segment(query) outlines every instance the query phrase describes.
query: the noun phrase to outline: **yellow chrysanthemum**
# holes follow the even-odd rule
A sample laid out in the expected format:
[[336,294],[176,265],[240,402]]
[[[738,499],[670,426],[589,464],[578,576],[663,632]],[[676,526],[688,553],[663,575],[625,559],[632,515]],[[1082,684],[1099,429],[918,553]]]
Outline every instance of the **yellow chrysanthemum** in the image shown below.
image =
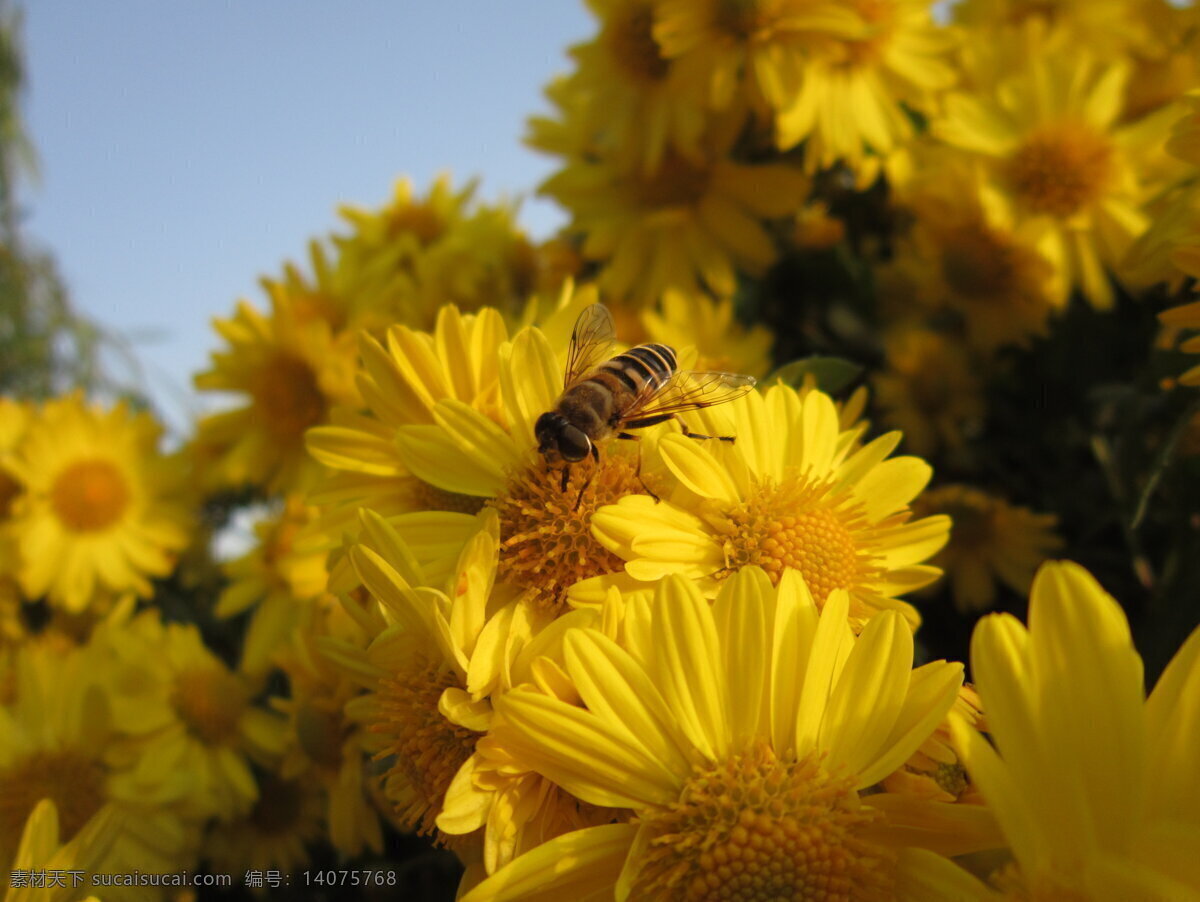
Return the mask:
[[317,470],[304,448],[304,435],[307,429],[327,422],[331,405],[355,403],[357,396],[353,381],[356,349],[354,332],[336,330],[326,318],[312,315],[312,310],[292,293],[272,293],[269,316],[242,301],[231,319],[214,321],[214,326],[229,348],[212,352],[212,368],[195,376],[195,386],[202,391],[228,392],[245,397],[244,406],[204,417],[197,426],[196,440],[210,460],[211,471],[202,477],[211,485],[236,487],[245,484],[265,487],[273,493],[305,489]]
[[969,775],[953,742],[953,725],[957,719],[979,729],[985,729],[981,700],[972,686],[965,684],[960,688],[955,704],[945,719],[900,768],[881,781],[882,787],[890,792],[949,803],[981,805],[983,800]]
[[366,632],[336,606],[311,608],[276,661],[288,680],[288,698],[271,698],[272,707],[287,718],[288,746],[277,771],[281,781],[319,786],[327,799],[325,820],[330,841],[343,855],[354,857],[367,850],[377,853],[382,850],[382,832],[379,818],[368,795],[367,743],[361,727],[345,718],[345,705],[360,692],[357,684],[337,668],[320,652],[320,644],[331,639],[359,647],[366,646]]
[[864,24],[855,5],[831,0],[662,0],[657,7],[653,34],[666,58],[670,59],[682,84],[703,102],[718,110],[740,104],[777,112],[791,104],[802,87],[810,54],[832,38],[848,38],[863,34]]
[[295,495],[290,495],[275,514],[255,525],[257,545],[241,557],[223,564],[222,569],[229,582],[218,598],[214,613],[221,618],[232,617],[253,608],[253,613],[244,631],[242,665],[246,673],[263,674],[270,666],[274,654],[300,621],[306,605],[325,591],[327,579],[325,537],[312,534],[315,511]]
[[257,798],[248,813],[227,822],[214,822],[206,838],[203,855],[213,872],[234,875],[255,871],[275,870],[294,875],[309,862],[308,848],[323,837],[322,813],[324,809],[323,793],[319,785],[268,775],[259,781]]
[[948,55],[958,41],[951,30],[934,22],[929,0],[842,0],[838,4],[864,21],[860,35],[832,43],[806,63],[800,88],[776,119],[776,142],[783,151],[804,142],[805,167],[811,172],[842,162],[859,171],[860,181],[872,179],[881,160],[916,134],[909,110],[930,114],[939,95],[954,84],[956,72]]
[[987,715],[991,741],[966,726],[957,731],[967,766],[993,809],[1014,862],[992,876],[993,890],[946,860],[929,853],[908,852],[901,867],[900,898],[925,902],[1000,902],[1005,899],[1169,902],[1200,897],[1200,777],[1194,764],[1200,743],[1200,721],[1192,714],[1200,708],[1200,631],[1194,632],[1165,670],[1148,700],[1144,697],[1142,661],[1135,650],[1124,611],[1087,572],[1074,563],[1045,564],[1032,585],[1028,629],[1009,615],[991,615],[979,623],[972,640],[972,667]]
[[939,332],[918,327],[902,327],[893,331],[885,340],[886,368],[876,373],[872,380],[877,402],[884,412],[886,421],[903,432],[909,447],[917,454],[932,455],[940,449],[954,453],[961,449],[966,438],[978,430],[984,411],[982,392],[978,371],[962,346]]
[[[121,828],[120,820],[111,809],[103,809],[95,815],[68,841],[62,843],[57,808],[50,799],[42,799],[26,819],[18,849],[5,882],[6,890],[0,898],[4,902],[71,902],[81,897],[75,878],[103,870],[105,857]],[[84,902],[95,902],[94,897],[88,897]]]
[[946,542],[950,520],[941,516],[910,522],[909,505],[931,477],[929,465],[914,456],[886,459],[902,438],[895,431],[858,448],[859,429],[841,431],[835,406],[826,394],[813,390],[804,396],[782,384],[696,415],[698,433],[736,436],[736,442],[698,441],[673,433],[659,438],[656,451],[675,486],[659,503],[647,495],[631,495],[599,510],[592,519],[595,538],[625,562],[623,576],[593,578],[570,592],[577,601],[597,601],[608,583],[630,588],[677,573],[697,581],[711,596],[726,576],[748,565],[762,566],[776,583],[787,568],[798,570],[820,604],[836,589],[849,593],[851,621],[860,628],[875,610],[897,609],[916,627],[920,616],[896,596],[934,581],[941,571],[922,563]]
[[798,208],[808,189],[808,180],[796,168],[781,163],[745,164],[721,157],[688,159],[669,153],[653,168],[631,172],[606,159],[575,159],[538,189],[561,203],[573,213],[571,229],[584,235],[583,256],[603,264],[599,284],[613,296],[644,305],[657,300],[668,288],[695,295],[705,290],[721,298],[733,295],[738,271],[758,276],[778,258],[778,246],[762,220],[785,217]]
[[420,328],[429,328],[439,307],[450,302],[469,312],[487,304],[513,313],[521,308],[537,280],[537,251],[515,222],[515,208],[510,204],[486,205],[473,203],[475,184],[471,182],[455,192],[447,174],[438,178],[423,199],[415,196],[409,179],[398,180],[391,201],[377,210],[346,206],[340,211],[352,228],[351,233],[334,235],[338,278],[351,294],[353,324],[374,330],[398,321]]
[[146,413],[135,414],[122,402],[107,411],[87,404],[79,393],[46,403],[30,425],[19,450],[9,460],[9,470],[17,475],[24,490],[14,503],[11,525],[20,560],[20,581],[27,598],[47,597],[51,603],[77,613],[118,593],[129,591],[145,598],[152,593],[150,578],[167,576],[189,535],[182,460],[159,453],[160,426]]
[[1010,197],[1025,232],[1034,236],[1038,250],[1054,269],[1052,297],[1059,306],[1065,305],[1074,287],[1099,309],[1110,307],[1114,296],[1108,275],[1149,222],[1140,208],[1144,192],[1136,166],[1152,136],[1134,126],[1117,126],[1129,68],[1119,62],[1099,63],[1086,53],[1026,54],[1030,47],[1017,42],[1012,53],[1022,53],[1016,74],[979,88],[976,93],[961,93],[948,98],[944,116],[932,122],[933,134],[985,163],[992,183]]
[[228,668],[204,643],[195,624],[162,623],[156,610],[147,610],[126,623],[112,624],[112,665],[127,692],[113,699],[114,723],[133,738],[140,755],[137,776],[148,781],[183,780],[181,809],[196,820],[214,816],[227,821],[248,811],[259,795],[250,762],[275,760],[283,750],[285,735],[282,719],[252,703],[254,686],[247,677]]
[[140,767],[145,757],[129,748],[111,713],[119,690],[100,646],[68,648],[38,640],[19,649],[14,664],[14,696],[0,710],[0,865],[6,873],[15,865],[24,826],[42,800],[49,800],[56,810],[59,839],[66,843],[88,836],[97,818],[108,823],[113,835],[104,837],[103,863],[96,872],[127,872],[133,869],[167,871],[189,866],[195,856],[177,805],[184,777],[179,773],[147,774]]
[[1053,515],[1035,513],[1026,508],[1013,506],[1003,499],[965,485],[947,485],[924,493],[914,506],[922,514],[943,513],[952,519],[950,540],[932,561],[946,572],[955,604],[963,612],[985,610],[994,604],[998,582],[1023,595],[1027,593],[1036,568],[1063,544],[1054,531],[1058,519]]
[[884,611],[855,639],[847,624],[849,597],[839,590],[830,596],[822,613],[792,570],[774,588],[764,572],[751,568],[736,575],[710,606],[691,583],[674,576],[662,583],[651,602],[626,611],[624,647],[596,629],[572,629],[563,640],[565,674],[583,707],[524,686],[498,698],[496,736],[539,772],[587,803],[634,811],[632,821],[577,830],[545,843],[495,873],[464,896],[463,901],[557,899],[817,898],[889,899],[897,847],[918,842],[955,855],[987,841],[986,816],[974,806],[952,806],[875,791],[876,784],[911,755],[951,708],[961,681],[961,665],[937,662],[912,670],[912,634],[900,614]]
[[900,204],[912,214],[913,226],[896,253],[896,264],[911,281],[916,301],[937,311],[951,311],[971,345],[987,353],[1004,344],[1025,344],[1032,336],[1043,334],[1054,303],[1052,292],[1053,268],[1040,254],[1032,237],[1019,231],[1014,213],[1005,195],[982,183],[977,168],[964,166],[944,150],[915,154],[920,159],[912,182],[900,188]]

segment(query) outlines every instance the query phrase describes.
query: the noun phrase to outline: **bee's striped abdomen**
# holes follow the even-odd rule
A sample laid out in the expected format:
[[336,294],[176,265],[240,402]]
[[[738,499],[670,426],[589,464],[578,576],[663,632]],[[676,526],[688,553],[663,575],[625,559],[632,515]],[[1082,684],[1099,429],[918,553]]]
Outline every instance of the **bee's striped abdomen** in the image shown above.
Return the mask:
[[671,347],[661,344],[642,344],[603,363],[598,367],[599,371],[610,373],[630,391],[636,394],[641,392],[648,387],[652,391],[661,388],[675,373],[677,366],[675,351]]

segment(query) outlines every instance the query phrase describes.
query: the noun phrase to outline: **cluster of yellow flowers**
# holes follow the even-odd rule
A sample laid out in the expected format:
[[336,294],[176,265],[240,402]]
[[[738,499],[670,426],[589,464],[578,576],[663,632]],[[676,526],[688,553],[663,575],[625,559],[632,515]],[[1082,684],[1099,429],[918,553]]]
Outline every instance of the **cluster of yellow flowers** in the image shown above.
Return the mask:
[[[1159,0],[966,0],[942,23],[925,0],[589,0],[599,33],[571,51],[575,70],[548,88],[554,114],[531,121],[530,143],[564,160],[542,189],[570,212],[562,234],[538,244],[517,229],[513,207],[483,205],[443,177],[421,198],[403,181],[381,210],[344,210],[345,230],[311,245],[308,264],[263,281],[265,310],[246,302],[214,325],[224,343],[196,387],[238,396],[243,404],[202,419],[183,448],[167,454],[150,414],[73,395],[39,403],[0,398],[0,870],[295,872],[321,842],[346,861],[382,855],[393,831],[422,834],[459,857],[463,900],[1200,900],[1200,630],[1185,640],[1148,697],[1124,610],[1080,565],[1045,560],[1067,546],[1056,521],[975,484],[987,380],[1006,367],[1006,354],[1057,330],[1073,296],[1104,315],[1135,289],[1186,292],[1200,265],[1200,11]],[[671,344],[686,370],[749,373],[761,389],[648,426],[562,471],[538,453],[537,418],[557,406],[579,314],[600,301],[611,307],[622,342]],[[778,295],[806,264],[840,251],[869,270],[877,309],[816,325]],[[1028,627],[1008,613],[980,620],[965,663],[926,659],[913,602],[944,574],[961,610],[988,610],[1002,593],[1028,597]],[[776,367],[785,339],[810,331],[871,348],[871,385],[834,398],[829,360]],[[212,564],[223,515],[252,507],[260,518],[237,556]],[[1168,334],[1200,327],[1200,301],[1164,312]],[[149,898],[146,888],[106,887],[103,898]],[[5,899],[47,899],[14,884]],[[955,480],[933,486],[932,458]],[[872,429],[867,404],[893,431]]]

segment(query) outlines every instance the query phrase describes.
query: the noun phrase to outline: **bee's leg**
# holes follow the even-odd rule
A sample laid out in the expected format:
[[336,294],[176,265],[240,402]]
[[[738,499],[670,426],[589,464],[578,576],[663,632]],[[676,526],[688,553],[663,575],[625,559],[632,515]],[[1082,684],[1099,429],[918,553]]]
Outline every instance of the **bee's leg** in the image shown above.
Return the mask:
[[[654,500],[657,504],[661,500],[659,496],[651,490],[641,475],[642,456],[641,447],[639,444],[637,466],[635,475],[642,487]],[[619,439],[638,441],[640,442],[641,436],[625,432],[618,432],[615,436]]]
[[560,491],[565,493],[568,484],[569,474],[569,465],[564,465],[562,470]]
[[[586,477],[580,490],[573,510],[578,510],[581,504],[583,496],[586,490],[599,467],[600,460],[599,453],[597,446],[593,443],[590,450],[591,455],[594,461],[595,465]],[[564,482],[564,491],[566,486]]]
[[693,439],[703,440],[714,439],[730,443],[735,443],[736,436],[710,436],[692,432],[684,421],[676,415],[675,417],[681,428],[683,435]]

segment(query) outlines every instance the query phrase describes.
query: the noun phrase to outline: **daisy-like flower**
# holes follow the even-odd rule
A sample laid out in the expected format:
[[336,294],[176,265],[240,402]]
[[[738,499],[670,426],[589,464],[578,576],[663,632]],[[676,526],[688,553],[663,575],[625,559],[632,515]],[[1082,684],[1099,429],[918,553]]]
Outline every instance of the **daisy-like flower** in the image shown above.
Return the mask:
[[102,849],[92,850],[102,856],[103,865],[93,869],[98,872],[126,872],[135,868],[166,871],[188,866],[195,854],[176,804],[183,790],[179,774],[148,775],[140,771],[142,756],[129,748],[112,714],[117,687],[102,648],[94,644],[70,648],[38,639],[18,649],[13,666],[13,694],[0,709],[0,867],[6,872],[16,866],[27,818],[36,817],[39,803],[47,799],[55,809],[58,841],[88,844],[97,819],[107,825]]
[[[492,732],[538,771],[574,795],[592,804],[633,810],[633,820],[575,831],[551,840],[502,868],[463,897],[464,901],[546,899],[818,898],[889,899],[897,847],[921,842],[955,855],[987,840],[986,818],[977,807],[944,805],[876,791],[878,782],[902,763],[936,727],[954,702],[962,678],[961,665],[937,661],[912,670],[912,635],[900,614],[884,611],[855,639],[847,624],[848,596],[837,590],[820,613],[801,580],[790,570],[775,589],[763,571],[746,570],[730,581],[712,605],[686,580],[673,576],[660,585],[652,602],[627,610],[624,646],[595,629],[574,629],[563,638],[564,672],[580,696],[581,707],[529,687],[517,687],[495,702],[500,721]],[[941,822],[923,819],[937,805]]]
[[161,427],[146,413],[133,413],[124,402],[106,410],[87,404],[79,393],[47,402],[31,423],[18,451],[8,459],[7,470],[18,478],[23,490],[13,503],[11,529],[16,541],[22,589],[28,598],[47,597],[51,603],[76,613],[126,590],[147,598],[152,593],[151,578],[167,576],[190,535],[182,460],[158,452]]
[[309,862],[308,846],[322,839],[324,800],[319,784],[283,779],[271,773],[259,781],[257,798],[248,813],[227,822],[213,822],[206,838],[202,855],[214,872],[229,874],[243,874],[249,871],[270,871],[295,872]]
[[860,628],[878,609],[897,609],[915,626],[920,619],[913,607],[895,596],[932,582],[941,572],[923,563],[946,542],[950,523],[943,515],[910,522],[909,504],[927,483],[932,472],[926,462],[914,457],[887,458],[900,441],[900,433],[888,433],[859,448],[860,429],[842,430],[833,401],[819,390],[802,395],[783,384],[695,415],[700,434],[736,436],[736,443],[698,441],[671,433],[658,440],[656,453],[677,486],[658,503],[645,494],[629,496],[599,510],[592,520],[595,537],[625,562],[625,575],[591,579],[570,593],[580,602],[600,600],[608,583],[632,589],[674,573],[696,580],[710,596],[726,576],[747,565],[761,566],[776,583],[787,568],[798,570],[820,605],[835,589],[848,592],[852,622]]
[[931,455],[940,449],[956,453],[962,447],[967,436],[977,429],[984,413],[982,390],[977,369],[962,346],[940,332],[918,327],[900,327],[886,337],[885,346],[887,368],[877,372],[872,380],[877,402],[884,412],[886,421],[903,432],[909,447],[918,454]]
[[956,730],[966,764],[996,816],[1014,861],[991,876],[992,889],[950,862],[927,852],[907,851],[901,866],[900,898],[925,902],[999,902],[1006,899],[1167,900],[1195,899],[1200,893],[1200,864],[1195,853],[1200,832],[1200,783],[1194,761],[1200,744],[1200,720],[1190,714],[1200,708],[1200,631],[1193,632],[1145,699],[1143,665],[1135,649],[1123,610],[1083,568],[1071,563],[1053,563],[1041,568],[1031,590],[1028,629],[1008,614],[988,615],[976,628],[971,647],[972,668],[987,715],[991,741],[968,727]]
[[576,159],[542,185],[539,191],[556,199],[572,212],[571,230],[583,234],[583,256],[603,264],[599,282],[611,295],[645,305],[658,299],[668,288],[695,295],[705,290],[719,297],[730,297],[736,288],[736,273],[759,275],[777,259],[778,248],[763,220],[786,217],[798,208],[808,189],[808,179],[795,168],[782,163],[744,164],[720,155],[726,148],[716,147],[713,158],[686,158],[668,153],[656,166],[631,172],[606,158]]
[[955,605],[962,612],[986,610],[995,603],[997,583],[1002,583],[1023,596],[1028,591],[1036,568],[1063,544],[1054,531],[1058,519],[1053,515],[1035,513],[1026,508],[1011,505],[1004,499],[965,485],[946,485],[924,493],[913,506],[923,514],[941,513],[950,516],[952,523],[950,540],[932,561],[947,573]]
[[[48,799],[42,799],[34,808],[26,820],[17,853],[13,858],[6,891],[0,898],[4,902],[70,902],[80,896],[70,877],[55,886],[40,878],[46,874],[94,873],[103,869],[105,856],[121,828],[119,818],[110,810],[101,810],[66,843],[61,840],[57,807]],[[86,901],[93,902],[93,896]]]
[[862,34],[865,25],[853,5],[828,0],[664,0],[658,5],[654,36],[686,87],[715,109],[725,109],[739,100],[752,107],[765,107],[773,113],[789,105],[801,88],[810,53],[832,38],[844,39]]
[[254,688],[249,678],[229,668],[206,646],[194,624],[162,623],[156,610],[146,610],[126,623],[112,624],[108,644],[117,681],[128,691],[113,698],[114,723],[130,737],[140,756],[136,775],[147,781],[165,781],[187,775],[180,807],[189,817],[231,819],[250,810],[259,794],[250,763],[276,760],[285,747],[284,721],[251,702]]
[[305,431],[326,422],[333,404],[352,404],[357,398],[354,382],[355,338],[351,331],[340,331],[291,293],[273,292],[268,316],[242,301],[231,319],[214,321],[214,326],[229,348],[211,353],[212,368],[194,377],[199,390],[231,393],[245,397],[245,405],[204,417],[198,424],[196,440],[210,459],[211,470],[204,478],[214,486],[256,485],[275,493],[303,489],[310,485],[317,468],[304,449]]
[[1140,208],[1144,192],[1137,173],[1139,156],[1147,151],[1148,129],[1117,125],[1129,68],[1117,62],[1100,64],[1085,53],[1032,54],[1027,45],[1016,43],[1013,52],[1023,54],[1017,74],[982,87],[977,93],[960,93],[947,99],[944,116],[933,121],[933,133],[948,144],[971,153],[986,165],[992,184],[1009,195],[1027,234],[1035,236],[1037,250],[1053,267],[1052,297],[1057,305],[1064,306],[1075,287],[1099,310],[1111,306],[1114,297],[1108,274],[1149,222]]
[[263,674],[269,668],[274,654],[300,621],[306,604],[325,592],[327,580],[325,538],[312,535],[315,511],[295,495],[290,495],[274,515],[255,525],[257,545],[241,557],[221,565],[229,583],[218,598],[214,613],[221,618],[232,617],[251,609],[253,613],[244,633],[241,665],[248,674]]
[[929,0],[843,0],[837,4],[863,20],[860,34],[829,44],[806,63],[800,89],[775,119],[777,146],[783,151],[804,142],[805,166],[811,172],[843,162],[859,173],[860,182],[873,179],[883,158],[909,140],[915,132],[909,109],[931,114],[940,95],[953,85],[957,74],[948,54],[957,44],[955,33],[933,21]]
[[914,227],[904,241],[904,250],[896,254],[897,264],[911,281],[919,301],[939,311],[946,310],[956,315],[970,343],[985,354],[1004,344],[1025,344],[1034,335],[1044,334],[1049,313],[1054,308],[1052,265],[1041,256],[1032,237],[1018,231],[1016,217],[1006,196],[983,183],[976,168],[963,165],[942,148],[927,155],[918,153],[920,170],[912,183],[900,188],[901,205],[911,211]]

